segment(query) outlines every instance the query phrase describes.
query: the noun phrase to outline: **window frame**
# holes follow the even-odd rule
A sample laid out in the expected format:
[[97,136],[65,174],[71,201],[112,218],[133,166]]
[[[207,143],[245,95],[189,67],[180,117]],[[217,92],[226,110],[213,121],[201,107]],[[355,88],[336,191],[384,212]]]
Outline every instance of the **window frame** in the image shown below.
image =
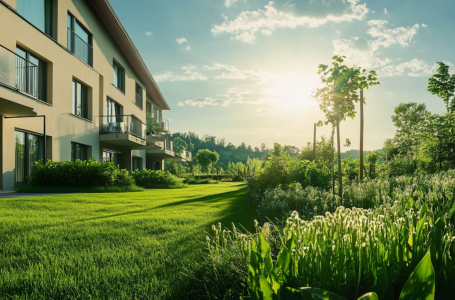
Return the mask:
[[[142,111],[143,109],[143,104],[144,100],[143,93],[144,95],[144,90],[141,85],[137,82],[135,82],[135,95],[136,93],[135,102],[136,106],[138,106]],[[138,105],[138,97],[139,95],[140,102]]]
[[[87,120],[91,120],[90,116],[89,115],[89,98],[88,96],[89,90],[88,86],[87,86],[78,80],[74,78],[73,77],[72,84],[72,114],[76,116]],[[77,106],[78,102],[77,95],[77,89],[75,89],[75,85],[78,85],[78,83],[81,87],[81,114],[77,114]]]
[[[142,171],[144,169],[143,166],[143,158],[135,155],[133,155],[132,158],[132,164],[131,168],[132,172],[133,172],[137,170]],[[139,163],[139,167],[137,168],[135,168],[135,164],[136,164]]]
[[[47,97],[48,99],[48,74],[47,70],[48,66],[47,62],[43,60],[33,53],[26,49],[16,44],[16,66],[17,64],[17,57],[19,57],[27,62],[27,66],[25,76],[25,81],[26,91],[23,91],[19,88],[20,91],[32,97],[44,102],[49,103]],[[32,65],[37,67],[37,73],[38,79],[37,87],[38,91],[35,97],[29,89],[30,85],[29,66],[28,64],[32,64]],[[30,57],[38,61],[38,65],[36,65],[30,61]],[[23,51],[25,55],[25,58],[18,54],[17,50]],[[19,76],[17,70],[16,71],[16,76]]]
[[[67,49],[73,54],[78,57],[87,64],[91,67],[93,67],[93,35],[69,10],[67,13],[67,34],[69,29],[72,33],[67,35]],[[85,43],[81,37],[76,33],[75,28],[76,23],[88,36],[88,43],[86,43],[89,47],[88,63],[81,57],[76,54],[75,45],[75,36],[77,36]],[[68,27],[68,16],[70,19],[70,27]]]
[[[114,59],[113,62],[113,77],[112,84],[119,90],[124,94],[126,93],[126,74],[125,69],[118,61]],[[117,79],[115,83],[115,78]]]
[[41,30],[41,29],[38,24],[33,23],[25,14],[20,12],[21,8],[20,9],[19,1],[16,2],[16,12],[24,19],[30,24],[46,35],[53,39],[56,39],[56,31],[54,27],[54,1],[56,0],[43,0],[44,4],[44,30]]
[[[87,161],[89,158],[88,151],[89,153],[89,146],[87,145],[71,141],[71,161],[75,161],[78,159],[82,161]],[[77,147],[81,147],[81,152],[80,150],[81,156],[82,158],[80,158],[76,157],[77,151]],[[85,155],[82,155],[82,153],[85,153]],[[85,158],[83,157],[82,156],[85,156]]]
[[45,158],[44,139],[44,135],[39,133],[29,131],[20,129],[15,127],[14,131],[15,139],[16,137],[16,132],[20,132],[20,133],[24,134],[24,145],[23,170],[21,170],[24,175],[24,180],[20,183],[16,180],[18,179],[17,174],[17,148],[16,150],[17,145],[15,140],[15,162],[14,160],[15,168],[15,172],[14,177],[15,187],[18,187],[22,185],[27,183],[28,178],[31,174],[32,168],[30,165],[30,138],[29,140],[30,135],[37,137],[39,138],[41,148],[40,153],[41,151],[41,159],[44,160]]

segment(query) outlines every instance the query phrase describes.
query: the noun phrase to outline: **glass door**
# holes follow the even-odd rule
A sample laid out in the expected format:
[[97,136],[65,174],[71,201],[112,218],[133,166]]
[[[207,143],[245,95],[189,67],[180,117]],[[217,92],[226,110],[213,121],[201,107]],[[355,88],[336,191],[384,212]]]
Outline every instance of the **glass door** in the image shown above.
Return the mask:
[[43,136],[38,135],[26,132],[19,131],[15,131],[15,186],[18,187],[26,183],[28,178],[31,174],[36,161],[42,161],[44,158],[44,141]]

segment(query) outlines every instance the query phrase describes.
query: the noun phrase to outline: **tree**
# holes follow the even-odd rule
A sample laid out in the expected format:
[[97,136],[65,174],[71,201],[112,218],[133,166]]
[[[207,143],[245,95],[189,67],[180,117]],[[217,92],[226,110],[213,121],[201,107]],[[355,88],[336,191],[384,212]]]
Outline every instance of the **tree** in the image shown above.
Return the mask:
[[174,150],[175,153],[178,154],[182,153],[186,148],[187,150],[188,145],[187,144],[182,138],[178,137],[173,140]]
[[[321,110],[325,113],[326,119],[324,122],[326,125],[330,123],[337,133],[338,176],[339,190],[339,196],[342,197],[342,177],[341,154],[340,129],[340,122],[347,119],[347,117],[354,118],[356,113],[355,108],[355,102],[360,101],[356,91],[367,83],[367,86],[377,84],[375,71],[368,72],[357,67],[349,67],[342,65],[345,57],[334,56],[331,66],[320,64],[318,74],[321,74],[321,80],[324,85],[322,88],[318,88],[314,96],[319,103]],[[321,120],[318,125],[322,125]]]
[[207,149],[202,149],[197,152],[197,154],[195,158],[199,164],[204,170],[208,170],[209,166],[213,167],[213,165],[217,163],[220,157],[218,153],[214,151],[211,151]]
[[431,94],[436,95],[444,101],[446,107],[447,113],[453,113],[455,108],[455,103],[454,99],[455,91],[455,74],[451,75],[449,73],[449,66],[439,60],[439,67],[436,74],[431,77],[428,82],[428,87],[427,89]]
[[397,147],[400,153],[404,154],[408,157],[412,157],[414,164],[414,169],[416,161],[415,161],[420,143],[420,139],[423,128],[425,126],[425,122],[428,118],[430,113],[426,110],[426,106],[422,103],[420,104],[413,102],[408,103],[400,103],[400,105],[396,107],[392,116],[392,120],[397,128],[397,131],[394,140]]

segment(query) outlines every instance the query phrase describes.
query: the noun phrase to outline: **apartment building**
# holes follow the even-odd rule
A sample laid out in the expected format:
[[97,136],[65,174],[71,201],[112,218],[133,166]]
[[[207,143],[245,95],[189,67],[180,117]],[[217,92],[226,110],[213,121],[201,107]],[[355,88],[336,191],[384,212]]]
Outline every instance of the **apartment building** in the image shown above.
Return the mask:
[[163,169],[165,158],[183,162],[185,154],[175,155],[169,133],[169,123],[163,119],[163,111],[170,109],[138,51],[107,0],[0,0],[0,189],[10,190],[26,182],[35,162],[41,160],[66,161],[91,158],[103,162],[113,161],[128,170],[145,169]]

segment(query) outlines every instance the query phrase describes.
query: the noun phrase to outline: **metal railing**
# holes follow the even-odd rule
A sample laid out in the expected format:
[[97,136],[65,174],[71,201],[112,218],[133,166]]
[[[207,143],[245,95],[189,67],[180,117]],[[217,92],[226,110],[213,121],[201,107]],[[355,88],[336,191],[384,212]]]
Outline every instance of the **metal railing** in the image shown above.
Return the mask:
[[74,54],[88,64],[88,65],[93,66],[93,49],[91,45],[90,45],[77,35],[74,31],[69,28],[67,28],[68,32],[68,49]]
[[169,121],[165,119],[158,119],[156,122],[156,130],[159,131],[169,131]]
[[38,96],[39,79],[38,74],[38,66],[27,60],[1,45],[0,46],[0,83],[23,92],[37,98]]
[[102,124],[100,128],[100,133],[128,133],[144,140],[146,139],[146,125],[139,120],[139,119],[132,115],[114,115],[112,116],[100,116],[100,124]]
[[191,161],[192,159],[192,153],[189,151],[185,150],[185,152],[184,150],[187,161]]
[[143,107],[143,100],[142,96],[136,93],[135,96],[136,94],[136,100],[135,98],[136,102],[135,101],[136,105],[142,109]]

